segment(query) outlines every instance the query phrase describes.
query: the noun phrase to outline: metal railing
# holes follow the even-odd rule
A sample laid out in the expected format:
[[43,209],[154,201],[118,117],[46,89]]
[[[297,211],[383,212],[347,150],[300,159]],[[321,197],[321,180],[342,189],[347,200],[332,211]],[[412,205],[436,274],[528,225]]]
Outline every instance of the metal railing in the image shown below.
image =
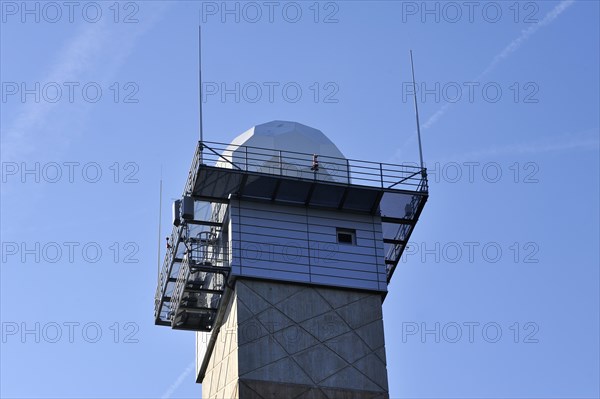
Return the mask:
[[[397,262],[405,248],[407,242],[414,225],[407,223],[405,224],[401,224],[395,237],[396,240],[404,242],[405,244],[394,244],[385,255],[385,259]],[[421,201],[424,201],[420,196],[414,195],[408,206],[415,212]],[[395,265],[386,264],[386,273],[388,281],[389,282],[394,271]],[[426,177],[422,181],[421,185],[418,186],[417,191],[423,192],[427,192],[428,189]]]
[[202,162],[203,148],[202,144],[200,142],[196,148],[190,169],[188,175],[184,191],[184,195],[190,195],[192,192],[196,182],[198,168]]
[[[385,189],[408,189],[412,191],[421,190],[424,186],[423,181],[426,177],[425,169],[415,165],[400,165],[334,157],[318,154],[305,153],[215,142],[204,142],[204,150],[202,156],[202,163],[212,166],[235,169],[242,171],[272,174],[307,179],[323,180],[338,183],[377,187]],[[315,154],[318,166],[315,168]]]

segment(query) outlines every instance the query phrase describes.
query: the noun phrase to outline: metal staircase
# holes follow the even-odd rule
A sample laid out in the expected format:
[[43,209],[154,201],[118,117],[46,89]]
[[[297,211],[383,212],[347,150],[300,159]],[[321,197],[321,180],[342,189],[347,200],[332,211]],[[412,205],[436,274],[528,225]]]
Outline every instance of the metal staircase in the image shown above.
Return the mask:
[[[202,331],[211,331],[230,270],[228,257],[227,242],[222,235],[222,221],[227,208],[226,204],[199,201],[212,209],[209,215],[183,221],[181,225],[173,227],[158,283],[155,299],[155,324],[169,326],[175,329]],[[202,146],[197,146],[185,187],[183,196],[193,196],[198,177],[198,171],[202,164]]]
[[169,317],[172,323],[172,327],[176,329],[187,329],[203,331],[210,331],[215,318],[228,275],[228,269],[223,262],[222,249],[216,227],[208,231],[199,232],[195,237],[190,237],[184,241],[186,248],[181,267],[175,286],[170,307]]

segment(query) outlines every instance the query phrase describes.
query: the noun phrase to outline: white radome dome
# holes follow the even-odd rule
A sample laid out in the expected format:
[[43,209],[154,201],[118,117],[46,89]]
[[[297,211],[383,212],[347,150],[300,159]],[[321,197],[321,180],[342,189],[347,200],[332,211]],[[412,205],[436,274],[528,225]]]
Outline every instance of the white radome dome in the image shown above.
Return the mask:
[[[223,155],[238,165],[246,165],[246,152],[248,152],[248,170],[265,173],[279,174],[298,177],[340,182],[348,182],[348,169],[345,157],[333,142],[319,130],[296,122],[286,121],[272,121],[267,123],[254,126],[238,136],[232,141]],[[319,168],[316,176],[311,167],[313,163],[312,154],[318,155]],[[233,167],[225,162],[219,162],[219,167]]]
[[342,153],[329,138],[319,130],[296,122],[286,121],[273,121],[255,126],[235,138],[230,144],[234,145],[260,147],[274,150],[291,151],[345,159]]

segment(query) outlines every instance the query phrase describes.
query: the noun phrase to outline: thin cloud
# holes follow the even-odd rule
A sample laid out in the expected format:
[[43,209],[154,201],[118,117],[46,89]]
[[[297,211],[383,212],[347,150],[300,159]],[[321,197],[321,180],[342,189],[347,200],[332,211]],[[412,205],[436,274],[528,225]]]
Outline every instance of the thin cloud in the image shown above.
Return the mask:
[[[55,62],[39,70],[50,70],[46,75],[39,79],[25,79],[30,89],[38,80],[41,86],[52,81],[61,85],[65,82],[109,81],[116,74],[132,51],[139,37],[154,25],[161,16],[166,5],[160,5],[146,7],[151,11],[144,14],[144,19],[136,24],[115,24],[105,19],[95,24],[85,24],[59,51]],[[74,132],[68,131],[61,126],[57,126],[56,121],[67,123],[72,127],[74,119],[83,119],[88,108],[80,101],[76,104],[65,104],[64,100],[54,103],[42,100],[38,103],[30,101],[22,105],[15,118],[2,133],[2,160],[18,160],[42,150],[47,156],[49,150],[58,151],[62,148],[66,148],[73,137]],[[69,115],[68,118],[55,118],[61,112]],[[63,98],[68,97],[64,88]]]
[[[79,80],[83,72],[92,68],[92,62],[93,54],[101,51],[108,42],[108,30],[101,24],[88,24],[72,39],[68,42],[59,53],[58,60],[50,69],[49,73],[40,81],[41,86],[46,82],[75,82]],[[38,103],[32,102],[25,103],[15,120],[3,135],[3,151],[2,158],[6,160],[10,154],[15,158],[32,153],[39,144],[34,139],[41,134],[36,134],[36,130],[44,129],[44,125],[50,114],[61,104],[42,101]],[[34,82],[27,82],[28,86],[33,86]]]
[[440,119],[443,116],[450,105],[450,103],[446,103],[429,118],[428,119],[422,126],[423,129],[427,129]]
[[[564,0],[545,15],[543,19],[536,24],[526,29],[522,30],[521,34],[507,45],[504,49],[494,56],[492,60],[488,65],[473,81],[478,81],[495,69],[497,65],[519,49],[526,41],[542,27],[547,26],[555,20],[567,9],[574,3],[574,0]],[[451,107],[452,103],[446,103],[424,122],[422,125],[423,130],[429,129],[444,116]],[[399,149],[396,153],[396,157],[399,157],[404,148],[416,138],[416,130],[411,136]]]
[[525,41],[527,40],[536,32],[541,28],[550,24],[568,8],[574,3],[574,0],[564,0],[553,9],[545,15],[543,19],[536,24],[522,31],[520,36],[507,45],[501,52],[494,57],[492,61],[482,73],[478,76],[477,80],[491,72],[500,62],[508,57],[522,46]]
[[[526,29],[522,30],[521,35],[512,41],[499,53],[495,56],[489,64],[476,78],[471,80],[477,82],[494,70],[499,63],[507,58],[516,51],[535,33],[541,28],[548,25],[552,22],[570,6],[574,3],[574,0],[564,0],[553,9],[546,14],[543,19],[536,24]],[[450,107],[450,103],[446,103],[423,124],[423,128],[426,129],[430,127],[438,121],[447,111]]]
[[577,150],[582,151],[598,151],[600,148],[600,139],[597,137],[600,132],[600,128],[596,128],[580,132],[551,137],[546,137],[540,140],[482,149],[472,151],[456,155],[450,158],[436,161],[443,162],[453,160],[452,161],[469,159],[467,160],[484,159],[493,156],[518,155],[537,155],[545,153],[569,151]]
[[171,398],[173,394],[185,380],[192,372],[195,368],[196,363],[192,361],[189,365],[179,376],[161,397],[163,399],[167,399]]

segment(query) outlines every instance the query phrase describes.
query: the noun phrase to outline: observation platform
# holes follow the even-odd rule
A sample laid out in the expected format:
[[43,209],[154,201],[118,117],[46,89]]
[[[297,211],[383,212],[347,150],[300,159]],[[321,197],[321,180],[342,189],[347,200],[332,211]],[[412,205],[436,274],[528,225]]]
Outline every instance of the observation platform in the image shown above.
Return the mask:
[[182,215],[182,221],[173,228],[159,278],[155,299],[155,323],[177,329],[200,331],[211,331],[219,324],[220,304],[235,276],[231,275],[232,252],[227,241],[229,213],[228,205],[231,198],[247,201],[269,202],[281,205],[325,209],[349,213],[375,215],[381,218],[387,282],[391,279],[428,197],[427,170],[416,166],[363,161],[301,152],[277,150],[252,146],[203,141],[198,143],[182,196],[193,200],[193,212]]

